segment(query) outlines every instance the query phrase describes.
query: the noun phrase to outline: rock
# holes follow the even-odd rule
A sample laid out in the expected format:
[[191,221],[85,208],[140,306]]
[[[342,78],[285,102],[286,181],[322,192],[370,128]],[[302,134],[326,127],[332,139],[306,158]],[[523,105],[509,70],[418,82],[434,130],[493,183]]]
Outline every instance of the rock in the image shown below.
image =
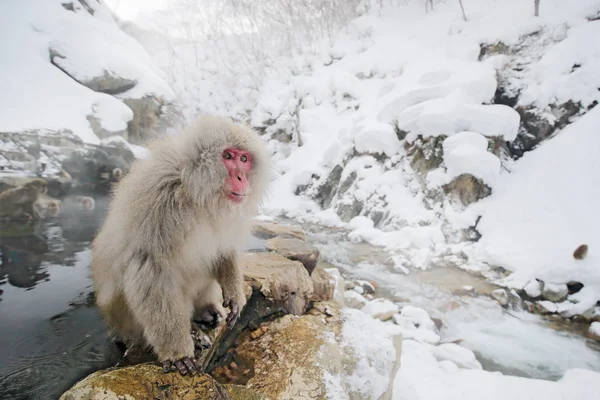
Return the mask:
[[326,179],[324,183],[317,188],[316,193],[314,197],[318,204],[324,209],[329,207],[336,193],[336,190],[340,182],[341,176],[343,171],[343,167],[338,164],[333,169],[329,174]]
[[263,239],[271,239],[277,237],[292,238],[296,238],[302,240],[306,240],[306,236],[304,232],[299,228],[288,225],[279,224],[267,222],[259,221],[255,221],[252,230],[252,234],[257,237]]
[[455,178],[449,183],[443,186],[444,192],[447,194],[456,196],[465,207],[471,204],[490,195],[492,191],[481,179],[476,178],[472,175],[468,174],[462,174]]
[[593,310],[591,320],[593,322],[600,322],[600,307],[596,306]]
[[344,293],[344,297],[346,306],[357,309],[361,309],[368,304],[368,301],[360,294],[352,290],[346,290]]
[[353,290],[359,294],[363,295],[364,293],[365,295],[365,291],[362,286],[355,286],[351,289]]
[[241,334],[249,329],[254,331],[265,321],[288,314],[300,315],[308,310],[314,292],[313,283],[306,270],[300,262],[287,259],[275,253],[261,252],[263,253],[245,253],[239,258],[247,290],[246,294],[247,302],[238,320],[232,329],[221,329],[208,353],[203,356],[205,371],[210,373],[230,357],[229,353]]
[[512,310],[522,310],[523,308],[523,301],[519,295],[514,289],[510,289],[508,293],[508,304]]
[[333,299],[336,286],[336,282],[335,278],[325,271],[321,266],[317,265],[317,266],[313,271],[311,277],[313,284],[314,291],[310,299],[312,301],[328,301]]
[[97,92],[101,92],[112,95],[123,93],[131,89],[136,86],[137,82],[136,80],[129,79],[118,76],[113,72],[104,70],[103,76],[98,76],[81,82],[83,85]]
[[152,139],[163,135],[167,131],[169,127],[179,125],[181,117],[174,106],[163,99],[164,98],[151,95],[147,95],[140,98],[126,98],[122,100],[134,113],[133,119],[128,122],[128,139],[131,143],[138,144],[143,144]]
[[355,282],[354,282],[350,280],[345,280],[344,283],[344,288],[345,290],[349,290],[353,289],[356,285]]
[[565,299],[569,292],[568,288],[566,284],[559,284],[545,283],[543,287],[542,293],[542,297],[546,300],[554,302],[559,302]]
[[300,262],[290,260],[274,253],[244,253],[240,259],[245,281],[249,283],[252,288],[260,291],[266,298],[285,302],[286,311],[291,314],[300,315],[306,310],[311,297],[314,293],[314,289],[312,281],[306,270]]
[[508,298],[508,294],[506,290],[504,289],[497,289],[492,292],[491,295],[499,304],[503,306],[507,306],[509,302]]
[[363,207],[363,203],[355,198],[353,197],[351,203],[345,202],[339,202],[336,208],[336,212],[340,217],[341,221],[348,222],[353,218],[361,214]]
[[524,286],[523,290],[528,297],[532,299],[536,299],[540,297],[541,297],[542,293],[543,284],[542,282],[535,279],[534,279],[530,281]]
[[309,274],[312,274],[312,272],[316,266],[320,252],[315,246],[305,241],[294,238],[285,238],[278,237],[267,240],[266,244],[266,248],[271,251],[274,251],[283,256],[291,260],[300,261],[305,267]]
[[367,294],[374,294],[375,292],[375,288],[373,284],[371,282],[363,280],[359,280],[358,279],[357,284],[360,285],[363,290],[364,293]]
[[[201,374],[193,376],[182,376],[178,373],[172,373],[164,374],[161,367],[149,363],[111,370],[98,371],[79,382],[61,396],[59,400],[112,400],[162,398],[217,400],[244,399],[245,397],[233,397],[227,388],[217,382],[210,376],[206,374]],[[240,394],[236,387],[233,392]]]
[[589,337],[597,341],[600,341],[600,322],[592,322],[590,325],[588,332],[588,337]]
[[338,269],[334,267],[324,268],[324,271],[328,273],[331,277],[332,276],[335,282],[334,285],[334,292],[333,299],[337,304],[341,305],[345,304],[344,294],[343,279]]
[[398,313],[399,307],[395,304],[388,300],[384,299],[375,299],[364,306],[361,311],[373,317],[383,321],[386,321],[392,318],[393,315]]
[[572,281],[567,283],[568,292],[569,294],[573,294],[577,293],[583,289],[584,285],[580,282]]
[[[334,303],[328,303],[329,315],[316,313],[296,317],[289,315],[276,320],[269,324],[267,332],[256,340],[242,340],[236,349],[236,354],[232,361],[239,365],[248,365],[253,375],[247,380],[246,387],[264,393],[268,399],[317,399],[336,398],[363,399],[371,396],[385,400],[390,400],[392,382],[399,365],[402,338],[394,326],[376,321],[366,320],[356,310],[340,310]],[[381,351],[369,352],[362,340],[356,340],[356,331],[361,332],[379,346],[386,345]],[[356,374],[365,374],[378,382],[378,387],[374,386],[374,382],[364,382],[360,385],[354,384]],[[335,377],[335,394],[330,392],[331,388],[330,380],[326,377]]]
[[445,140],[446,136],[441,135],[441,136],[426,138],[420,137],[412,143],[412,147],[408,149],[407,154],[412,157],[411,166],[416,172],[424,174],[441,166],[443,162],[443,157],[442,142]]

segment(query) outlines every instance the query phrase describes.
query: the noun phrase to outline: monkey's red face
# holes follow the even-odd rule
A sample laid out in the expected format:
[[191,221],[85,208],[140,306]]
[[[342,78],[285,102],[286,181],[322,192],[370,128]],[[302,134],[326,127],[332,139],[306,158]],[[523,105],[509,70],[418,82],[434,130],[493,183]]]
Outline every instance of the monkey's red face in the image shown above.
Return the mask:
[[228,191],[227,195],[229,199],[236,203],[241,203],[249,191],[248,175],[252,167],[252,158],[249,152],[235,148],[227,148],[222,155],[223,162],[228,172],[227,182],[226,186]]

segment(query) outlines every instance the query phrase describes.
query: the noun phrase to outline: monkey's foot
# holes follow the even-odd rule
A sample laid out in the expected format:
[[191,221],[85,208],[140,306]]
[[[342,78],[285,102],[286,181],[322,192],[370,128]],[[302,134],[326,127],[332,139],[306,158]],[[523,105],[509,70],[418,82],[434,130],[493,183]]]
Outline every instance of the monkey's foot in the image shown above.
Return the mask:
[[210,338],[202,331],[198,329],[196,330],[191,332],[191,336],[194,343],[195,348],[199,350],[203,350],[208,349],[212,346],[212,342]]
[[163,372],[166,373],[177,370],[180,374],[184,376],[188,374],[194,375],[197,373],[202,371],[201,367],[195,358],[185,357],[180,359],[173,362],[170,360],[163,362]]
[[213,307],[209,307],[201,312],[198,316],[193,319],[193,321],[200,329],[205,330],[212,330],[217,328],[221,322],[222,318],[221,313],[217,309]]

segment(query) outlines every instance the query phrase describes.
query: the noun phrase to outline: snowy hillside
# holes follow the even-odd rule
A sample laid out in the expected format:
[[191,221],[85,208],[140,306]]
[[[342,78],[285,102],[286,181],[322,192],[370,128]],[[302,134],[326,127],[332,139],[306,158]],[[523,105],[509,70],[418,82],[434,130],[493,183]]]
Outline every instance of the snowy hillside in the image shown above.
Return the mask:
[[[129,124],[134,120],[138,105],[150,97],[168,101],[173,99],[173,92],[161,77],[162,72],[154,66],[151,59],[142,46],[119,29],[107,7],[101,1],[9,0],[0,4],[0,29],[3,38],[0,42],[0,93],[0,133],[66,136],[88,143],[97,144],[113,135],[128,137]],[[11,142],[4,141],[4,148],[18,150],[22,143],[16,139]]]

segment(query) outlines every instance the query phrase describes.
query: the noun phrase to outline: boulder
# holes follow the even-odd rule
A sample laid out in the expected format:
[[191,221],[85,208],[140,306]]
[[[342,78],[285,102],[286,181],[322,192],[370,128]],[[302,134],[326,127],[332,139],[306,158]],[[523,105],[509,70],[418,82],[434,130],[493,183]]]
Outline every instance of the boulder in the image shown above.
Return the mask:
[[324,270],[322,266],[317,265],[312,274],[311,277],[313,284],[314,291],[310,299],[312,301],[328,301],[333,299],[336,286],[336,281],[334,277],[330,274]]
[[540,297],[541,297],[542,293],[543,284],[542,282],[535,279],[533,279],[526,284],[523,289],[526,295],[532,299],[536,299]]
[[326,263],[320,262],[324,269],[328,274],[332,276],[335,282],[334,284],[334,288],[333,301],[337,302],[340,305],[344,305],[344,281],[338,269]]
[[252,230],[252,234],[257,237],[263,239],[271,239],[277,237],[281,237],[296,238],[302,240],[306,240],[306,235],[301,229],[288,225],[259,221],[255,221]]
[[363,297],[362,295],[351,289],[344,292],[344,298],[346,306],[357,309],[361,309],[368,304],[368,300]]
[[[356,385],[356,376],[368,376],[381,382],[387,378],[388,390],[377,388],[373,398],[386,399],[391,398],[391,384],[400,362],[401,336],[395,326],[366,318],[355,310],[342,311],[333,303],[320,303],[315,305],[315,310],[323,310],[300,316],[287,315],[270,323],[266,332],[256,339],[247,337],[239,343],[234,360],[236,366],[245,365],[252,371],[252,376],[245,382],[246,387],[259,391],[271,399],[317,399],[334,398],[365,399],[373,389],[374,382],[364,382],[360,385]],[[356,330],[361,331],[382,348],[376,352],[369,352],[360,339],[352,341],[351,335],[356,338]],[[329,377],[335,379],[335,395],[331,392],[332,386]]]
[[466,206],[486,197],[490,195],[492,191],[483,181],[469,174],[462,174],[453,179],[451,182],[443,186],[444,191],[446,194],[453,195],[458,198],[463,205]]
[[364,306],[361,310],[365,313],[371,316],[380,320],[385,321],[391,319],[393,315],[399,313],[399,307],[395,304],[388,300],[384,299],[375,299]]
[[504,289],[498,289],[493,291],[491,295],[499,304],[503,306],[507,306],[508,304],[508,294],[506,290]]
[[291,260],[300,261],[305,267],[309,274],[311,274],[316,266],[320,252],[315,246],[305,241],[295,238],[289,238],[276,237],[266,241],[266,247],[268,250],[273,251]]
[[161,136],[166,133],[170,127],[181,125],[181,116],[173,105],[162,97],[148,94],[140,98],[124,98],[123,101],[133,112],[133,117],[128,123],[127,129],[128,139],[131,143],[142,145],[153,139]]
[[121,400],[125,399],[134,400],[151,399],[228,400],[264,399],[261,395],[248,388],[241,388],[236,385],[222,385],[215,381],[210,375],[202,374],[191,376],[182,376],[176,372],[164,374],[160,366],[149,363],[122,368],[110,369],[96,372],[76,384],[61,396],[59,400]]

